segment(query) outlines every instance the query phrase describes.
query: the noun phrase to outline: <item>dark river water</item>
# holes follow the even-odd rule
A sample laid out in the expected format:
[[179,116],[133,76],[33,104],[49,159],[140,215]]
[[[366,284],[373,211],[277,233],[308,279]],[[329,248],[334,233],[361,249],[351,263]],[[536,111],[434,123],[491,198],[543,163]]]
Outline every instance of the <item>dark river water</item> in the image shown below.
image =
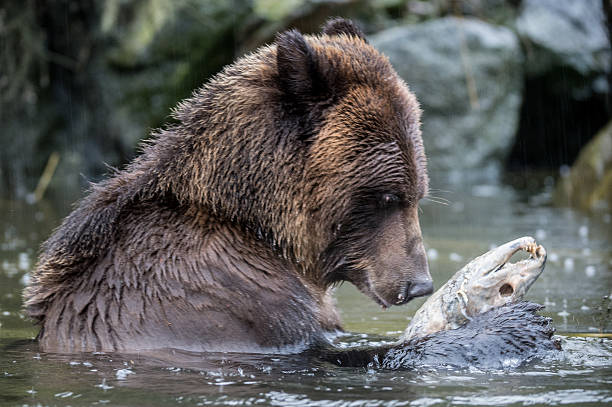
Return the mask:
[[[353,406],[434,406],[612,405],[612,340],[592,335],[612,332],[612,215],[608,213],[586,214],[550,205],[551,179],[542,179],[532,188],[518,188],[498,183],[477,182],[457,184],[446,181],[434,182],[433,198],[422,203],[421,222],[435,285],[439,287],[456,271],[471,259],[497,245],[524,235],[534,236],[549,251],[546,269],[527,295],[527,299],[546,305],[543,314],[552,317],[564,350],[523,366],[501,370],[423,368],[411,371],[394,371],[371,368],[343,368],[297,355],[195,354],[172,353],[149,355],[82,354],[66,355],[40,353],[32,339],[38,330],[22,315],[20,293],[36,260],[37,247],[69,210],[69,197],[34,205],[0,200],[0,405],[196,405]],[[392,340],[402,332],[423,300],[384,311],[346,283],[337,290],[338,303],[348,334],[337,339],[345,346],[372,344]]]

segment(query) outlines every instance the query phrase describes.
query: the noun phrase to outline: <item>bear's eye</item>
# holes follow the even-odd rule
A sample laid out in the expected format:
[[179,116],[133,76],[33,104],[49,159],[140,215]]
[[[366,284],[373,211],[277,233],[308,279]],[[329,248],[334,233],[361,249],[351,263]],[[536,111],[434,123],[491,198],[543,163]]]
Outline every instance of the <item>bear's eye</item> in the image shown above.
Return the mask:
[[383,206],[387,207],[396,205],[400,202],[400,198],[396,195],[391,193],[386,193],[382,195],[381,199]]

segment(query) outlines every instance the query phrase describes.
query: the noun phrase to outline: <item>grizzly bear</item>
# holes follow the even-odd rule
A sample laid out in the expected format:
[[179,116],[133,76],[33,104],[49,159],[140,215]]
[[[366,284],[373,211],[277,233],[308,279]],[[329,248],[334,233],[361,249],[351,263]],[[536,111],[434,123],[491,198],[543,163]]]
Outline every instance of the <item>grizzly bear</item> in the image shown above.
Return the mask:
[[383,55],[374,49],[350,20],[330,20],[319,35],[309,36],[293,30],[279,34],[273,45],[266,46],[228,66],[173,111],[176,122],[156,132],[136,159],[106,180],[92,186],[90,192],[43,245],[40,257],[24,295],[27,313],[42,325],[38,338],[42,350],[61,352],[94,351],[135,351],[170,348],[198,351],[295,352],[329,340],[330,335],[342,328],[330,291],[338,282],[349,281],[383,307],[405,303],[415,297],[433,292],[418,219],[417,203],[428,191],[428,179],[420,129],[420,111],[417,101]]

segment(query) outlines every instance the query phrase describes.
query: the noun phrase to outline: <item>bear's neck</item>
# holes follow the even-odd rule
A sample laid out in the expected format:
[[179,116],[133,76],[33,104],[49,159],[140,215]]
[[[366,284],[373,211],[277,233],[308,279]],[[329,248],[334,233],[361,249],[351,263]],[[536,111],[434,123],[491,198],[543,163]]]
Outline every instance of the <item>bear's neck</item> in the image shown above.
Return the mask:
[[[183,205],[195,205],[221,221],[230,222],[270,244],[283,257],[293,262],[302,273],[316,280],[318,276],[316,259],[309,259],[307,253],[313,253],[313,243],[320,241],[309,223],[307,213],[302,207],[307,194],[303,175],[305,163],[304,143],[296,139],[296,129],[288,128],[277,129],[274,121],[261,115],[269,115],[273,104],[263,102],[246,104],[240,114],[229,107],[220,113],[204,115],[200,110],[198,120],[185,122],[160,132],[155,141],[145,148],[143,154],[133,167],[150,179],[146,184],[155,185],[155,194],[172,195]],[[298,241],[295,236],[303,237]]]

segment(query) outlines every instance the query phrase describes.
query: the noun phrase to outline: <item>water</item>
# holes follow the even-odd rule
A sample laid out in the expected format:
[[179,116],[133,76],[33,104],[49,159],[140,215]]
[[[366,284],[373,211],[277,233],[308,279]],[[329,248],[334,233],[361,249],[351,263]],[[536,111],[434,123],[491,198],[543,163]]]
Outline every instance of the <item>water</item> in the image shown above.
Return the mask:
[[[37,331],[22,315],[20,292],[35,261],[38,246],[69,210],[67,200],[33,206],[0,200],[0,405],[227,405],[330,406],[428,406],[610,405],[612,401],[612,341],[573,334],[612,332],[612,322],[608,310],[612,291],[612,222],[610,213],[586,214],[549,205],[550,182],[543,182],[530,189],[476,182],[466,185],[437,182],[432,195],[449,201],[447,206],[424,200],[420,218],[436,288],[469,260],[497,245],[523,235],[532,235],[547,248],[549,256],[545,271],[527,295],[527,299],[547,305],[544,315],[552,317],[562,340],[563,352],[518,368],[494,371],[438,369],[421,369],[414,371],[390,371],[371,368],[342,368],[302,356],[223,354],[194,355],[182,352],[132,355],[94,354],[62,355],[41,353],[32,339]],[[354,332],[337,339],[345,345],[374,344],[399,335],[423,300],[384,311],[346,283],[337,290],[338,305],[347,331]]]

